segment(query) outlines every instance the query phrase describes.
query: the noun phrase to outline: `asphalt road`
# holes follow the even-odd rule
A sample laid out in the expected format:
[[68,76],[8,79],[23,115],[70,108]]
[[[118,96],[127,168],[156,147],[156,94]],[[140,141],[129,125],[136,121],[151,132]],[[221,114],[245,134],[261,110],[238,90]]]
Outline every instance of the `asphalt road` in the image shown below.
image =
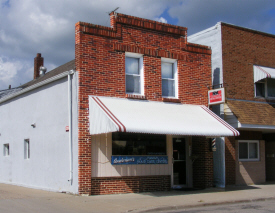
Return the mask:
[[268,200],[266,201],[261,201],[245,203],[230,204],[224,205],[207,206],[196,208],[191,208],[178,211],[164,211],[162,212],[171,213],[224,213],[228,212],[229,213],[271,213],[275,212],[275,201],[273,200]]

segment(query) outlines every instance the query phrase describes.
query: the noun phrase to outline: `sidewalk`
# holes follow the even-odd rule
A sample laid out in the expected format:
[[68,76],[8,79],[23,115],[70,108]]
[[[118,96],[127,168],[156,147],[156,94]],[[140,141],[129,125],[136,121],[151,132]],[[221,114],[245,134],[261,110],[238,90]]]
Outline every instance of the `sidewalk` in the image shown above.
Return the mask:
[[212,188],[210,189],[190,191],[180,191],[158,192],[134,194],[105,195],[91,196],[79,196],[26,188],[12,185],[0,184],[0,212],[56,212],[64,212],[68,213],[73,212],[126,212],[152,212],[174,210],[200,206],[253,201],[271,199],[275,199],[275,183],[271,184],[236,187],[228,187],[225,189]]

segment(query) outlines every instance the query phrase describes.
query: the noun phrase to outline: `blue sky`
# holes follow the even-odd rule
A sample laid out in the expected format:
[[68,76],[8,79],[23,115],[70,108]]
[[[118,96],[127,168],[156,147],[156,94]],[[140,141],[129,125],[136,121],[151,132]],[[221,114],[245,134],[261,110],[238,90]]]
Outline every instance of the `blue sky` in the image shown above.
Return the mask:
[[44,65],[47,67],[48,71],[73,59],[74,57],[74,33],[75,23],[80,21],[107,26],[109,26],[109,17],[107,13],[118,7],[117,12],[144,18],[161,21],[171,24],[188,27],[188,36],[215,25],[220,21],[273,34],[275,34],[275,0],[77,0],[46,0],[0,0],[0,90],[7,89],[10,84],[13,88],[32,80],[33,76],[33,59],[37,53],[41,53],[44,58]]

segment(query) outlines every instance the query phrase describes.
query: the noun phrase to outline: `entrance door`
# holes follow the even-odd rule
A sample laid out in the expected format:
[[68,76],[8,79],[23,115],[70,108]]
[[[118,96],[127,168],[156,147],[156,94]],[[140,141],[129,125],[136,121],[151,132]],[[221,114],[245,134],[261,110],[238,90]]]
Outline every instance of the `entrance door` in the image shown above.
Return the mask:
[[186,146],[185,139],[183,138],[173,138],[173,183],[174,187],[176,185],[182,186],[180,185],[186,185]]
[[275,165],[275,141],[273,142],[267,142],[265,143],[266,157],[266,181],[275,181],[275,169],[274,171]]

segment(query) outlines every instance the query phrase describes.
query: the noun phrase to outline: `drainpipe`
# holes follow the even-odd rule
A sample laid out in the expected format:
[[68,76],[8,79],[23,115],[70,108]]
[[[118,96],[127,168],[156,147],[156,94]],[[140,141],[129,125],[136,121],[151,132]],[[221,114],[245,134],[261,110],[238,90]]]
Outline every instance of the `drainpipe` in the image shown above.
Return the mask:
[[73,151],[72,134],[72,75],[74,74],[74,70],[70,70],[68,76],[68,99],[69,121],[69,148],[70,166],[70,177],[68,181],[69,181],[72,186],[73,182]]

